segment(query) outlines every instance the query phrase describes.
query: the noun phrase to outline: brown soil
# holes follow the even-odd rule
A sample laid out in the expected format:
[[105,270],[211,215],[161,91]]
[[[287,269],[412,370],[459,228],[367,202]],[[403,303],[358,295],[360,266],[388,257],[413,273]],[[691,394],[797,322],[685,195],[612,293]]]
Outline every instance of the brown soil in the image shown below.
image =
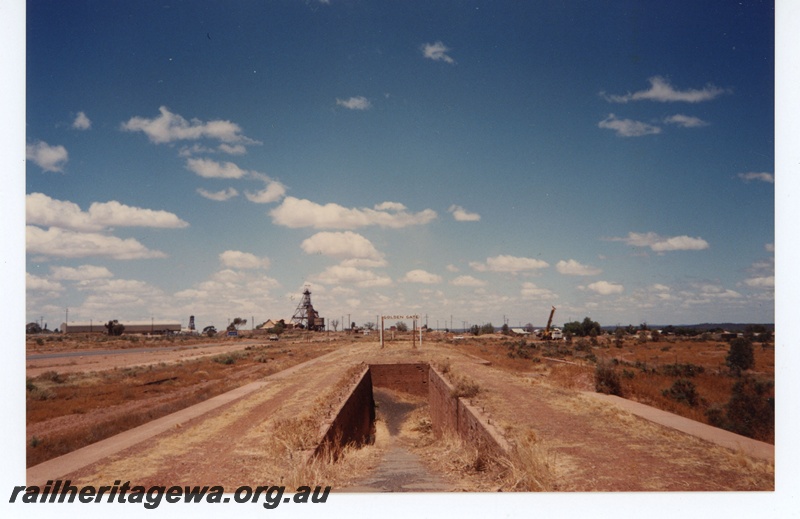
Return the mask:
[[[319,423],[331,412],[332,390],[348,368],[362,362],[425,362],[448,366],[449,374],[471,380],[480,390],[472,400],[515,446],[532,440],[546,460],[553,480],[550,489],[564,491],[717,490],[774,490],[774,464],[763,462],[661,426],[580,395],[587,381],[579,379],[575,388],[567,389],[548,382],[549,369],[532,368],[527,371],[489,366],[463,351],[463,346],[427,341],[421,349],[412,350],[410,344],[398,341],[381,350],[378,345],[345,338],[336,342],[333,352],[292,373],[271,375],[264,387],[228,405],[191,420],[156,437],[67,475],[78,484],[105,484],[118,478],[141,484],[219,484],[231,489],[244,484],[311,484],[334,485],[334,489],[352,487],[369,479],[386,450],[380,443],[348,454],[337,470],[328,467],[309,474],[307,467],[298,467],[299,453],[276,441],[281,427],[305,416],[310,423]],[[436,443],[414,442],[421,461],[437,476],[452,483],[454,477],[458,488],[473,491],[520,490],[510,480],[488,476],[478,465],[456,468],[441,456],[437,458]],[[321,347],[313,344],[292,349]]]

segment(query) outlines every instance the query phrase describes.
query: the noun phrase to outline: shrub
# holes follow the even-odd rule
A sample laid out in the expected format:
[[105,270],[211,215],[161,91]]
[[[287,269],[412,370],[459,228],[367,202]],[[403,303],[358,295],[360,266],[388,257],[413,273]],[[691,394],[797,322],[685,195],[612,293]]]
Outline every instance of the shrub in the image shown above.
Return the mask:
[[742,435],[764,441],[771,442],[774,437],[774,384],[770,381],[760,380],[754,377],[748,376],[742,378],[734,385],[729,402],[724,406],[713,406],[706,411],[706,417],[712,425],[723,428]]
[[470,398],[476,396],[481,390],[480,386],[476,383],[463,377],[459,377],[455,382],[453,390],[451,392],[451,396],[458,399],[459,397]]
[[235,355],[229,354],[221,355],[213,357],[213,361],[225,365],[231,365],[235,363],[236,359]]
[[744,377],[733,386],[731,398],[727,405],[727,416],[730,423],[730,430],[739,434],[759,439],[769,439],[774,433],[774,405],[773,382],[760,380],[754,377]]
[[686,379],[677,379],[668,390],[662,390],[662,395],[679,402],[685,403],[692,407],[698,406],[699,401],[699,397],[694,383]]
[[726,364],[738,375],[744,370],[751,369],[754,365],[754,354],[752,342],[744,338],[736,338],[731,341],[728,355],[726,357]]
[[597,364],[595,371],[595,388],[597,392],[611,395],[622,396],[622,389],[619,375],[614,369],[604,364]]
[[692,377],[705,372],[705,368],[703,366],[695,365],[690,363],[682,364],[676,363],[674,364],[668,364],[660,367],[660,371],[665,375],[677,377]]

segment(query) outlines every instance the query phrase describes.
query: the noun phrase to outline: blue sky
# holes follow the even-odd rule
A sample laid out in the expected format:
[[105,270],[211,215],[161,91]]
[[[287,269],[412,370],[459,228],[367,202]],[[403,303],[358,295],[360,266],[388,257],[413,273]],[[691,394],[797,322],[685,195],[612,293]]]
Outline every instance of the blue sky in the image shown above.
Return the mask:
[[68,306],[70,320],[197,319],[199,325],[224,326],[229,318],[290,318],[306,283],[322,316],[364,323],[379,314],[420,313],[433,326],[485,323],[544,324],[551,305],[557,306],[556,323],[591,317],[604,325],[649,323],[766,322],[774,321],[774,13],[771,2],[423,2],[128,2],[36,0],[27,9],[26,196],[26,318],[60,326]]

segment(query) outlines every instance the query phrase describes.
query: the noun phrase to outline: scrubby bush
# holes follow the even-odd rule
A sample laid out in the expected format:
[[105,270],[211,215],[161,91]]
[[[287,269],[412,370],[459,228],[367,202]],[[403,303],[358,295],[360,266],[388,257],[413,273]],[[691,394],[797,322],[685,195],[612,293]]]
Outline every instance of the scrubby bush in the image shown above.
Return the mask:
[[726,364],[738,375],[743,371],[754,367],[754,349],[751,341],[745,338],[736,338],[731,341],[728,355],[726,357]]
[[705,372],[705,367],[689,363],[683,364],[676,363],[674,364],[669,364],[661,366],[659,369],[665,375],[677,377],[692,377]]
[[597,364],[595,371],[595,390],[601,393],[622,396],[622,389],[619,374],[612,368],[605,364]]
[[775,405],[774,384],[770,381],[762,380],[752,376],[744,376],[733,386],[731,398],[725,406],[713,406],[706,411],[706,416],[711,424],[745,436],[768,442],[774,441],[774,409]]
[[699,404],[699,395],[693,382],[686,379],[677,379],[668,390],[662,390],[663,395],[676,401],[688,404],[689,406],[694,407]]

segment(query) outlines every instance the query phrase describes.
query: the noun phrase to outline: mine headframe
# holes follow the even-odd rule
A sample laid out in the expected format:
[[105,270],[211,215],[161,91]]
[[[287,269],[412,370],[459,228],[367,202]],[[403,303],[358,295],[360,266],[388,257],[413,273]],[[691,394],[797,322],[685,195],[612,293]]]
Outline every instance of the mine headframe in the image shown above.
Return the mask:
[[301,301],[298,305],[290,321],[297,327],[315,331],[323,331],[325,328],[324,318],[320,317],[318,313],[314,308],[311,302],[311,291],[306,287],[303,292],[303,297]]

